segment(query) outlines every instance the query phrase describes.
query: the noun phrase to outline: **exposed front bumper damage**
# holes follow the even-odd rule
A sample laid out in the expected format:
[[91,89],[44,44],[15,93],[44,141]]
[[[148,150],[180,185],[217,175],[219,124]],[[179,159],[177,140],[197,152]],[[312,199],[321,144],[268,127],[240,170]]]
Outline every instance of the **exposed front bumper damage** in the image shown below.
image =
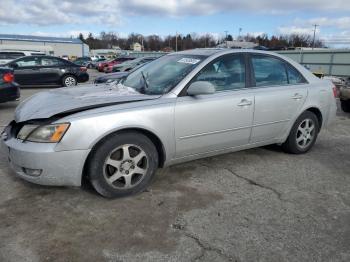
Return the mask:
[[90,150],[55,151],[56,144],[44,143],[23,142],[13,137],[6,140],[1,139],[1,152],[5,154],[8,158],[10,165],[18,176],[30,182],[43,185],[60,186],[80,186],[81,182],[83,167]]

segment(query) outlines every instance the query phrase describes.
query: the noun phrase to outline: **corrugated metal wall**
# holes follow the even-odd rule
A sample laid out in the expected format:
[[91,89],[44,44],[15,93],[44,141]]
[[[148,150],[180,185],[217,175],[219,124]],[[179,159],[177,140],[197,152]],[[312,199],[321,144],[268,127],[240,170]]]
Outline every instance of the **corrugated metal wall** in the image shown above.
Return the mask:
[[305,66],[313,72],[326,74],[324,75],[343,76],[350,77],[350,50],[345,49],[343,50],[328,49],[326,50],[298,50],[278,51],[277,53],[284,55],[292,59]]

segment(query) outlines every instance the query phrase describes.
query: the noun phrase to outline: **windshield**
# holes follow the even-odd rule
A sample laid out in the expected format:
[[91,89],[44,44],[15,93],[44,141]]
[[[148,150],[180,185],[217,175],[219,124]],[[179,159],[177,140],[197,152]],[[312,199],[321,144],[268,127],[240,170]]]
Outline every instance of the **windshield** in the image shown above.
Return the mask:
[[166,55],[147,64],[132,72],[123,80],[122,84],[128,87],[130,87],[141,93],[146,94],[155,95],[164,94],[168,92],[177,85],[180,81],[206,58],[206,56],[179,54],[173,55]]

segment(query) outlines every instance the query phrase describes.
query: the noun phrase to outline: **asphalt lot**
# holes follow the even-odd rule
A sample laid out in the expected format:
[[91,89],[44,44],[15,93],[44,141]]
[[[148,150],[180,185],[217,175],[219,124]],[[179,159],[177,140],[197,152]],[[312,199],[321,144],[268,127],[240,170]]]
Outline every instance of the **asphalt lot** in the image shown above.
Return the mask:
[[[339,111],[334,124],[327,130],[322,131],[313,150],[305,155],[287,155],[275,146],[254,149],[195,161],[159,170],[154,182],[147,192],[128,198],[107,200],[99,196],[89,187],[81,188],[47,187],[30,184],[16,177],[9,168],[4,154],[0,154],[0,261],[270,261],[350,261],[350,115]],[[0,126],[6,125],[12,118],[17,102],[0,104]],[[44,88],[22,89],[22,100]]]

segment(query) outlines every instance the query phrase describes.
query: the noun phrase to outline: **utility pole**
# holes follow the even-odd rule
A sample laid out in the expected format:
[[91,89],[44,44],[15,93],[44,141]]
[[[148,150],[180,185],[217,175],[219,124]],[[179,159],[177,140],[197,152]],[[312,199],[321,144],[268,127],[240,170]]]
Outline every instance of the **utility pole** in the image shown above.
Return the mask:
[[314,49],[315,45],[315,40],[316,30],[319,25],[315,24],[313,25],[314,27],[313,40],[312,45],[312,49]]
[[178,39],[177,41],[178,37],[178,34],[176,30],[176,39],[175,48],[175,52],[179,51],[178,50]]
[[143,36],[141,35],[139,36],[141,40],[141,51],[144,51],[144,48],[143,43],[144,45],[143,40]]
[[226,30],[224,31],[226,36],[225,37],[225,43],[227,49],[228,47],[227,39],[228,33],[228,31]]

